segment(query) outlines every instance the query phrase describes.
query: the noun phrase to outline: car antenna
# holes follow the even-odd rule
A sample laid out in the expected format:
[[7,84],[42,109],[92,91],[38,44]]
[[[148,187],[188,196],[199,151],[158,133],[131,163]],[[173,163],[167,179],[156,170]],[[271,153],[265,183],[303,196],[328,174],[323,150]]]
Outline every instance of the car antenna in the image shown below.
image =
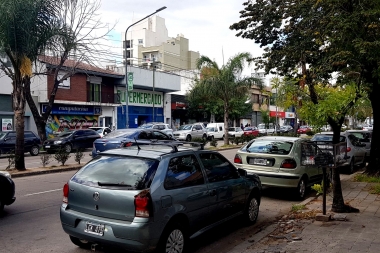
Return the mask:
[[139,146],[137,141],[135,137],[134,139],[136,144],[138,148],[138,150],[141,150],[140,146]]

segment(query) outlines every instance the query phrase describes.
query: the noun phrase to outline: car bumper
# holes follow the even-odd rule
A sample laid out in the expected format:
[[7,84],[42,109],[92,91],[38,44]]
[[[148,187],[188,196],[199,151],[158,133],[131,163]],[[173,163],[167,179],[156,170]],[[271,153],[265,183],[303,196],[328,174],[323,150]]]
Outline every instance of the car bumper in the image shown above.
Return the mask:
[[61,145],[51,144],[47,144],[45,145],[44,143],[43,148],[45,151],[53,151],[61,149],[63,146]]
[[298,174],[287,173],[279,172],[271,172],[259,171],[255,171],[248,169],[246,169],[248,174],[254,174],[258,175],[262,184],[263,185],[281,187],[296,188],[298,185],[300,179],[300,175]]
[[186,140],[186,136],[175,136],[173,137],[177,140]]
[[[152,231],[152,223],[146,222],[132,222],[109,219],[81,213],[71,210],[66,210],[66,207],[61,206],[60,214],[62,227],[65,232],[70,235],[77,238],[89,241],[89,242],[121,248],[129,251],[140,252],[146,252],[153,251],[158,243],[160,231]],[[103,236],[92,234],[85,232],[87,222],[90,222],[94,224],[101,224],[105,226],[105,228]]]

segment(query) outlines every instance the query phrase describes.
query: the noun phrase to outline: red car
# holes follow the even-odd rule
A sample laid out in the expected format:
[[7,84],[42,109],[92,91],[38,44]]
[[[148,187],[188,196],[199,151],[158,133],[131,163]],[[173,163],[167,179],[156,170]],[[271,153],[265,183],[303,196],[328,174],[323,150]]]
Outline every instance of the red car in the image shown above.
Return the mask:
[[250,135],[257,136],[259,135],[259,131],[257,127],[246,127],[243,129],[244,133],[242,134],[246,135]]
[[311,131],[311,128],[309,126],[303,125],[305,126],[300,126],[298,130],[297,131],[298,134],[304,134],[309,131]]

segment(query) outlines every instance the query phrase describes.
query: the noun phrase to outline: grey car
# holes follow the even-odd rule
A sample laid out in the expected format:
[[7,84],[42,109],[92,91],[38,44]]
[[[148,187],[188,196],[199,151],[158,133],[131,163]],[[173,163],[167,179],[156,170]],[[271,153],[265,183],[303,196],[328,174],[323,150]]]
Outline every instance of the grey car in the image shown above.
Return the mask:
[[160,252],[183,252],[189,245],[189,240],[214,227],[241,214],[247,224],[253,224],[258,216],[261,197],[261,185],[258,175],[247,175],[246,170],[239,170],[223,156],[217,152],[165,145],[144,145],[110,150],[102,153],[83,167],[63,187],[63,202],[60,209],[60,218],[63,229],[69,236],[72,242],[78,246],[96,248],[96,245],[111,245],[131,251],[145,252],[156,249]]
[[200,138],[207,139],[207,132],[202,123],[193,123],[195,124],[191,124],[181,125],[176,132],[175,130],[174,133],[174,138],[176,138],[178,140],[184,140],[189,142],[193,139],[196,138]]

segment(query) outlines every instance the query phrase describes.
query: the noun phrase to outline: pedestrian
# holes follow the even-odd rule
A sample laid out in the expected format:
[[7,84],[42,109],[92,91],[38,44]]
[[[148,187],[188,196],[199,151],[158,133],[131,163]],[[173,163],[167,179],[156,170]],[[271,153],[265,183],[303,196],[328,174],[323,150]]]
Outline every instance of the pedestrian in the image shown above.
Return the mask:
[[244,126],[242,122],[240,126],[242,130],[243,128],[244,130]]

